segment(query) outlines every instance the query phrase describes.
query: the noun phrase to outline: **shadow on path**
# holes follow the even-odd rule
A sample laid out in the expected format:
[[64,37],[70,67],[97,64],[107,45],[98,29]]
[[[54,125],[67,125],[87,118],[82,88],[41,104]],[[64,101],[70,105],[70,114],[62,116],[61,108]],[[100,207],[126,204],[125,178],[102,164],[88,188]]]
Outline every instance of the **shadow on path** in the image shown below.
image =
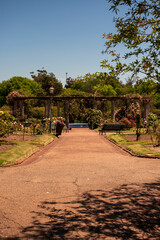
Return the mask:
[[[149,239],[159,240],[160,232],[160,181],[153,183],[148,183],[141,185],[123,185],[110,191],[106,191],[100,190],[87,192],[80,197],[79,200],[70,202],[43,202],[39,207],[39,211],[33,213],[33,220],[32,225],[22,230],[23,234],[22,239],[62,239],[66,240],[77,239],[134,239],[134,240]],[[10,239],[21,239],[16,237],[14,238],[7,238]]]

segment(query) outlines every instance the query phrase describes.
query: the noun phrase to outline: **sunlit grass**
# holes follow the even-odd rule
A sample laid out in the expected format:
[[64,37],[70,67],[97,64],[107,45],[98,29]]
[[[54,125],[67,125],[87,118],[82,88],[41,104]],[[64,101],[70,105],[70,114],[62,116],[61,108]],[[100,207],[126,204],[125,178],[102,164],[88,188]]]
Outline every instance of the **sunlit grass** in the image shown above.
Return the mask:
[[112,134],[110,135],[106,135],[106,139],[107,138],[113,142],[120,146],[122,146],[133,153],[137,155],[148,156],[146,155],[155,156],[160,156],[160,152],[155,151],[153,147],[152,151],[149,147],[146,146],[153,145],[153,142],[150,140],[134,141],[130,141],[130,142],[125,139],[125,133],[124,135],[120,134]]
[[153,151],[149,149],[145,146],[139,143],[137,144],[127,145],[126,148],[127,149],[134,153],[138,155],[148,155],[146,154],[154,155],[154,151]]
[[0,165],[7,165],[9,164],[18,162],[24,159],[32,154],[32,153],[37,151],[38,149],[38,147],[37,146],[27,142],[18,142],[17,144],[12,147],[0,153]]
[[[7,144],[14,145],[0,153],[0,165],[6,165],[19,162],[30,156],[33,153],[39,150],[39,147],[37,146],[44,146],[48,144],[54,140],[57,137],[52,134],[45,134],[37,136],[33,141],[12,142]],[[4,142],[3,144],[5,144]]]
[[55,140],[56,136],[52,134],[45,134],[37,136],[35,140],[32,141],[32,144],[44,146],[48,144],[53,141],[54,138]]

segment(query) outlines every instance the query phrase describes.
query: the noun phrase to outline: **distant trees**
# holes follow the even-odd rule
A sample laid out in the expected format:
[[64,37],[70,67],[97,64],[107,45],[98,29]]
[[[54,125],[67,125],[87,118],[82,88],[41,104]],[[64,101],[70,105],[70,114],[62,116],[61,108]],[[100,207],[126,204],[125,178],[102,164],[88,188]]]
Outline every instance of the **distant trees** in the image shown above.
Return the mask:
[[54,88],[54,95],[57,95],[61,93],[63,88],[63,87],[62,83],[58,80],[52,72],[50,73],[49,74],[46,70],[42,69],[44,70],[37,70],[37,71],[36,75],[34,72],[30,72],[31,76],[34,80],[36,83],[40,84],[43,91],[43,95],[47,95],[51,94],[49,93],[49,89],[52,85]]
[[77,78],[77,80],[72,84],[71,89],[73,89],[88,93],[89,94],[93,94],[98,93],[103,96],[112,96],[119,95],[123,93],[123,85],[118,79],[113,76],[108,75],[107,73],[97,72],[98,73],[91,74],[89,73],[82,77]]
[[74,82],[77,80],[70,77],[69,76],[66,80],[65,88],[68,89],[66,88],[71,88],[74,83]]
[[6,102],[6,98],[10,92],[17,90],[21,95],[22,94],[26,96],[36,96],[40,93],[41,89],[41,85],[34,81],[30,79],[23,77],[15,76],[8,80],[1,83],[0,84],[0,106],[3,106]]

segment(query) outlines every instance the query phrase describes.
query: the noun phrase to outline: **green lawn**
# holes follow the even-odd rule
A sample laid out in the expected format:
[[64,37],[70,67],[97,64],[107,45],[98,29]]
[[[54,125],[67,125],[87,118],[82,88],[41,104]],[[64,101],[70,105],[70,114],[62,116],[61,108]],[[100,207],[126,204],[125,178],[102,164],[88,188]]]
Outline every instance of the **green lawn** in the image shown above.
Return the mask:
[[160,156],[160,152],[156,151],[155,152],[156,148],[151,149],[147,146],[152,145],[152,141],[145,140],[141,141],[136,141],[130,142],[125,139],[125,135],[126,133],[122,134],[116,134],[106,135],[106,139],[107,138],[113,142],[117,144],[117,145],[122,147],[137,155],[144,156]]
[[50,134],[45,134],[43,135],[37,136],[36,139],[30,142],[23,141],[21,142],[13,142],[10,144],[14,145],[10,148],[0,153],[0,165],[6,165],[22,161],[23,160],[27,157],[29,156],[33,153],[39,150],[39,146],[44,146],[51,142],[56,138],[54,135]]

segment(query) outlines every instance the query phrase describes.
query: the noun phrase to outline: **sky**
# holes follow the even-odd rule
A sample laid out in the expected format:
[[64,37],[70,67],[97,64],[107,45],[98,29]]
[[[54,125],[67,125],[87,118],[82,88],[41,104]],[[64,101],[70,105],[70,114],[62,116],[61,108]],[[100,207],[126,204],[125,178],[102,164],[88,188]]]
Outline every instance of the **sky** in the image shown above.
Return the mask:
[[107,57],[101,52],[105,49],[104,45],[105,41],[102,36],[105,33],[113,32],[114,28],[113,17],[113,13],[109,9],[109,3],[105,0],[0,0],[0,30],[1,34],[0,41],[0,82],[7,80],[14,76],[19,76],[31,78],[30,72],[36,72],[36,70],[44,68],[48,72],[53,72],[58,79],[65,85],[66,74],[67,72],[67,77],[75,78],[79,76],[83,76],[88,73],[94,73],[100,71],[105,71],[100,66],[100,62]]

